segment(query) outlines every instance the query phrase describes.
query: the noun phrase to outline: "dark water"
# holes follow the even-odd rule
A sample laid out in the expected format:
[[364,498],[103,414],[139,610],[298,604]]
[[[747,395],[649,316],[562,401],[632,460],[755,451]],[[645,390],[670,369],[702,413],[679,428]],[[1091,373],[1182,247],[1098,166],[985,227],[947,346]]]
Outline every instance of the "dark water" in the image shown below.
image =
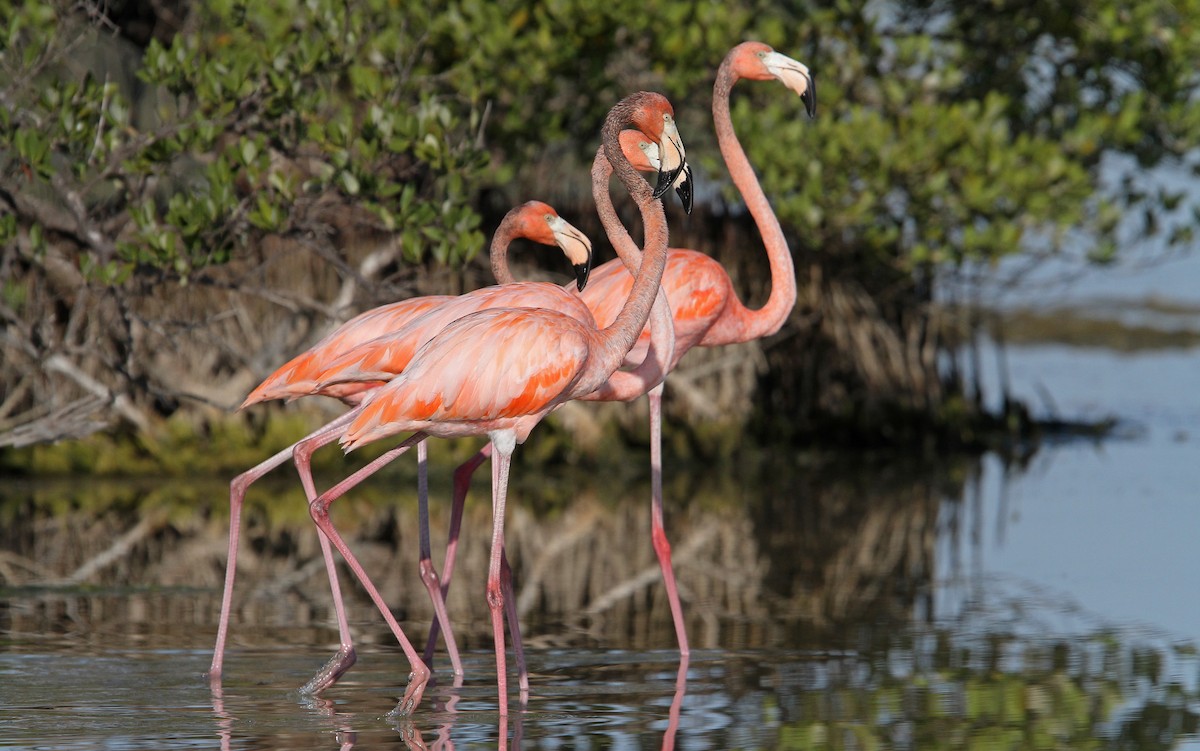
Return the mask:
[[[317,699],[297,693],[337,643],[327,589],[301,497],[288,483],[265,486],[251,495],[226,678],[217,692],[204,680],[214,634],[228,520],[219,481],[3,483],[0,498],[0,748],[425,748],[636,749],[1199,748],[1200,544],[1199,462],[1200,404],[1188,401],[1196,360],[1192,353],[1132,356],[1028,347],[1009,355],[1016,389],[1042,387],[1058,397],[1053,409],[1076,417],[1115,414],[1127,421],[1117,440],[1046,446],[1020,467],[993,456],[922,464],[861,455],[827,460],[769,451],[750,468],[701,467],[670,475],[668,520],[694,653],[682,670],[647,534],[644,476],[518,478],[508,529],[531,672],[530,701],[503,723],[496,710],[494,663],[483,595],[489,510],[478,496],[470,505],[450,610],[465,652],[466,680],[456,687],[442,673],[411,720],[388,716],[404,689],[407,664],[369,602],[344,578],[360,660],[341,682]],[[422,636],[430,615],[415,573],[415,513],[411,496],[385,483],[340,505],[334,514],[410,635]],[[445,529],[445,509],[435,509],[434,529]]]

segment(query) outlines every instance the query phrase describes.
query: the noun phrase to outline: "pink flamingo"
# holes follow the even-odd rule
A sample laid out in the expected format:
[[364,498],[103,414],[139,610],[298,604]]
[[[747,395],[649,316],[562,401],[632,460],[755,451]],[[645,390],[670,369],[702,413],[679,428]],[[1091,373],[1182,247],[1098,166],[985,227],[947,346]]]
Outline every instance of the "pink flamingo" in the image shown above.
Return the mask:
[[[666,260],[666,216],[654,193],[669,188],[676,175],[661,176],[653,192],[619,151],[618,134],[621,127],[630,123],[662,145],[671,144],[676,173],[683,167],[684,153],[675,128],[672,108],[663,96],[642,91],[619,102],[607,115],[601,132],[606,156],[642,212],[647,248],[628,300],[609,327],[599,329],[556,311],[531,309],[489,309],[456,320],[427,342],[404,371],[369,397],[340,439],[347,451],[373,440],[416,430],[412,436],[311,502],[310,513],[371,596],[408,657],[414,673],[396,712],[408,713],[420,702],[429,673],[387,606],[331,522],[328,509],[335,499],[430,434],[441,438],[487,434],[493,447],[493,532],[487,591],[495,642],[500,713],[507,716],[507,679],[503,614],[505,597],[501,580],[504,516],[511,453],[548,412],[565,401],[594,392],[616,372],[647,321]],[[304,449],[303,443],[295,448],[298,457]]]
[[[810,117],[815,113],[815,88],[807,66],[758,42],[745,42],[731,49],[719,68],[714,86],[713,113],[719,146],[731,174],[759,228],[769,259],[773,287],[768,300],[760,310],[750,310],[738,299],[729,276],[717,261],[695,250],[670,248],[662,282],[673,316],[675,348],[667,365],[669,372],[693,346],[711,346],[748,341],[776,333],[791,312],[796,298],[796,284],[790,252],[785,237],[734,131],[729,108],[730,90],[739,79],[779,80],[800,96]],[[626,380],[607,384],[581,400],[626,401],[648,394],[650,414],[652,508],[651,521],[652,541],[660,566],[681,654],[687,657],[689,646],[663,521],[661,445],[662,382]],[[609,238],[623,257],[595,268],[589,286],[580,293],[600,326],[611,325],[634,283],[626,258],[637,259],[639,251],[615,214],[608,191],[608,176],[599,153],[593,167],[593,195]],[[443,569],[443,598],[449,586],[462,511],[472,472],[487,459],[491,447],[487,447],[455,471],[450,537]],[[620,134],[625,153],[639,170],[652,171],[658,168],[658,146],[642,141],[635,130]],[[650,332],[644,330],[625,361],[635,364],[645,357]],[[492,255],[493,272],[500,283],[513,281],[503,254]],[[690,186],[684,181],[677,188],[686,208],[690,209]],[[437,637],[438,623],[430,628],[430,645]],[[685,164],[680,180],[691,175]]]
[[[675,349],[672,316],[665,296],[660,290],[655,299],[646,329],[648,342],[634,366],[626,356],[626,363],[633,369],[614,372],[607,382],[582,400],[633,398],[661,384],[670,365],[670,359]],[[601,146],[595,156],[592,175],[593,192],[601,222],[622,263],[634,274],[638,270],[642,254],[621,223],[608,192],[612,169]],[[473,457],[456,469],[448,541],[441,578],[441,586],[435,607],[443,609],[452,576],[465,500],[473,472],[492,455],[489,442]],[[648,136],[632,129],[619,132],[619,142],[623,154],[638,171],[658,173],[662,167],[657,144],[643,140]],[[516,283],[507,262],[507,247],[501,246],[493,249],[490,257],[494,276],[499,284]],[[692,193],[691,170],[685,161],[672,185],[690,214]],[[528,688],[516,612],[509,612],[521,688]],[[436,618],[431,625],[423,658],[429,666],[442,625],[449,620]],[[430,561],[422,561],[423,577],[428,565],[432,577],[437,577]],[[428,530],[421,530],[422,539],[428,536]],[[507,560],[502,558],[502,565],[507,567]]]
[[[656,297],[646,331],[650,344],[644,345],[636,358],[626,357],[625,364],[639,363],[631,370],[615,372],[608,381],[582,400],[629,400],[661,385],[675,350],[673,320],[664,295],[661,291]],[[612,170],[601,145],[595,156],[592,171],[592,190],[601,222],[622,263],[634,274],[641,261],[641,253],[618,217],[608,191]],[[457,468],[454,474],[453,497],[447,548],[442,571],[440,595],[443,609],[452,576],[465,500],[473,472],[492,455],[489,442],[477,454]],[[644,140],[647,136],[633,129],[620,131],[619,141],[623,156],[639,171],[657,173],[661,168],[658,145]],[[517,283],[507,263],[507,248],[498,248],[491,255],[493,274],[499,284]],[[691,169],[685,162],[672,186],[677,192],[687,212],[691,210]],[[509,613],[510,629],[513,633],[521,686],[527,685],[516,613]],[[423,659],[430,665],[442,622],[435,618],[430,628]],[[660,466],[652,457],[652,465]],[[661,473],[656,479],[661,484]]]
[[[413,353],[408,331],[402,328],[352,348],[324,366],[316,385],[320,388],[389,381],[407,366]],[[670,355],[674,350],[674,335],[670,311],[664,294],[658,293],[653,304],[648,325],[649,343],[643,360],[631,369],[613,373],[600,390],[639,395],[664,379]],[[421,556],[419,570],[434,607],[435,618],[422,660],[430,667],[439,632],[444,632],[455,676],[463,675],[446,611],[445,598],[457,543],[457,533],[451,534],[445,577],[439,587],[439,575],[432,565],[429,542],[427,496],[423,475],[419,475],[419,507]],[[658,145],[641,140],[649,137],[635,130],[621,132],[620,142],[623,153],[638,170],[659,172]],[[506,604],[522,692],[528,692],[528,680],[514,600],[511,596],[511,571],[501,551],[502,585],[506,587]],[[494,242],[491,249],[493,267],[501,269],[497,279],[505,287],[524,284],[513,279],[505,260],[510,242]],[[556,299],[542,305],[575,317],[587,326],[595,326],[590,312],[572,296],[572,305],[562,305]],[[450,303],[422,323],[424,331],[435,329],[469,310]],[[617,246],[618,252],[635,273],[641,260],[641,253],[622,226],[620,230],[626,242]],[[690,169],[685,163],[672,185],[686,202],[690,198]],[[607,214],[600,217],[610,232],[621,225],[610,199],[606,201]],[[604,192],[612,171],[601,150],[596,157]],[[464,494],[457,496],[451,520],[451,529],[460,528]],[[519,307],[533,307],[536,301],[523,297]],[[418,443],[419,467],[424,466],[421,452],[425,445]],[[490,443],[477,456],[490,457]],[[655,155],[653,165],[645,156],[651,149]],[[580,235],[578,241],[585,244],[586,239]]]
[[[344,353],[455,302],[454,311],[459,314],[488,307],[519,307],[526,304],[561,309],[591,317],[575,295],[553,284],[531,283],[483,288],[460,298],[445,295],[413,298],[375,308],[352,318],[305,352],[283,365],[251,392],[240,408],[273,399],[292,399],[314,394],[332,396],[355,408],[366,394],[391,378],[391,372],[368,379],[344,379],[335,383],[321,384],[335,372],[330,366]],[[561,248],[573,265],[578,289],[585,287],[591,263],[591,246],[587,238],[544,203],[531,201],[509,212],[493,237],[492,250],[505,249],[518,237]],[[209,674],[214,683],[221,678],[230,613],[240,531],[240,515],[247,489],[252,483],[293,456],[294,444],[233,479],[230,486],[231,520],[226,574],[217,638]],[[341,642],[339,650],[302,690],[314,694],[329,686],[355,662],[356,655],[349,631],[329,541],[321,534],[320,540],[332,593]],[[352,410],[305,437],[322,445],[333,440],[356,413]],[[315,494],[308,460],[296,463],[310,500]],[[437,328],[415,329],[410,352],[434,334]],[[461,662],[451,636],[447,635],[447,648],[456,674],[462,675]],[[419,448],[419,492],[424,492],[424,446]],[[426,320],[426,326],[442,326],[453,317]],[[424,557],[428,557],[428,538],[422,540]]]

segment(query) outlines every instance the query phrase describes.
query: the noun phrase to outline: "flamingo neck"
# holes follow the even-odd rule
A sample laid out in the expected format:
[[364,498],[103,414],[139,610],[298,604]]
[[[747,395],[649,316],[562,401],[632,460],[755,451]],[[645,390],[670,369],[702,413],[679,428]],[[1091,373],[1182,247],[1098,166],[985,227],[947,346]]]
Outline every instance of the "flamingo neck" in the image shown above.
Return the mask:
[[515,236],[514,223],[507,215],[494,234],[489,250],[490,261],[494,277],[497,283],[503,285],[510,284],[515,281],[508,264],[507,257],[508,249]]
[[642,262],[642,251],[632,238],[616,212],[610,193],[610,179],[613,173],[613,168],[605,155],[603,145],[597,149],[591,172],[592,191],[598,215],[607,236],[619,258],[631,274],[637,274]]
[[702,341],[706,345],[746,341],[770,335],[778,331],[793,309],[797,294],[795,273],[791,254],[779,222],[766,197],[733,127],[730,109],[730,93],[738,78],[732,67],[732,58],[727,56],[719,68],[714,86],[712,110],[719,148],[733,181],[755,221],[767,252],[771,278],[771,291],[767,300],[759,310],[749,310],[735,294],[729,301],[723,314]]
[[633,124],[629,108],[618,106],[611,111],[602,128],[603,153],[616,176],[628,191],[640,210],[644,227],[645,249],[628,298],[611,325],[599,332],[604,347],[598,361],[607,372],[605,379],[618,368],[644,328],[665,267],[668,238],[665,211],[661,201],[653,198],[650,186],[636,171],[624,156],[619,145],[619,131],[625,124]]
[[[607,383],[598,390],[597,397],[606,400],[624,400],[644,393],[664,379],[671,365],[675,349],[675,332],[670,308],[665,295],[660,286],[656,292],[649,316],[650,326],[650,347],[643,361],[631,371],[616,371],[610,377]],[[637,246],[618,216],[612,201],[609,185],[613,169],[602,148],[597,150],[592,169],[592,188],[598,214],[606,234],[624,265],[631,274],[637,275],[644,260],[642,251]]]

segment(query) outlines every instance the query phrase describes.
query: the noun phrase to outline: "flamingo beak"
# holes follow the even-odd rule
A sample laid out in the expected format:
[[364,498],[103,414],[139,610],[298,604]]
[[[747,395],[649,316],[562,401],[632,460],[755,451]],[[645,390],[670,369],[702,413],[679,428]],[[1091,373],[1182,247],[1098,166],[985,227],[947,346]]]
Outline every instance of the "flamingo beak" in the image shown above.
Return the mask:
[[800,95],[801,99],[805,106],[806,112],[810,119],[815,118],[816,102],[815,87],[815,83],[809,75],[808,78],[808,85],[806,91]]
[[680,174],[686,167],[686,154],[679,134],[673,118],[667,118],[658,144],[660,163],[657,181],[653,193],[653,198],[659,198],[675,184]]
[[577,290],[581,291],[585,288],[591,271],[593,255],[590,241],[582,232],[560,217],[556,217],[549,222],[555,242],[562,250],[572,264],[576,281]]
[[764,62],[769,72],[785,85],[799,95],[805,106],[807,115],[811,118],[815,117],[816,104],[815,85],[812,75],[807,66],[792,58],[777,52],[770,52],[764,57]]
[[[672,184],[686,213],[690,215],[693,203],[692,172],[689,164],[685,162],[679,171],[676,178]],[[661,170],[661,161],[659,157],[659,148],[657,144],[640,140],[637,145],[644,153],[648,167],[642,167],[643,171]]]
[[589,254],[587,262],[573,265],[576,281],[577,291],[582,292],[586,286],[591,268],[591,255]]
[[655,187],[652,192],[653,198],[660,198],[672,185],[675,180],[680,174],[681,168],[672,170],[660,169]]
[[674,183],[674,187],[677,194],[686,213],[690,215],[693,204],[693,195],[692,172],[689,165],[685,163],[680,173],[678,178]]

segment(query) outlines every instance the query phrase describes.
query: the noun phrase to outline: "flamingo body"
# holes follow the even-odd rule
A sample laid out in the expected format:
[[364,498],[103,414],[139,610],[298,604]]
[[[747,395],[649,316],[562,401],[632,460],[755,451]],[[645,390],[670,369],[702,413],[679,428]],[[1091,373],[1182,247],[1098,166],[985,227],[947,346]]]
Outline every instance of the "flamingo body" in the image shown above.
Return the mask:
[[[732,294],[732,286],[727,274],[718,262],[700,252],[688,249],[671,248],[661,283],[671,309],[675,334],[675,351],[670,359],[672,368],[688,350],[700,343],[715,321],[719,318]],[[614,319],[633,284],[633,278],[619,259],[605,263],[592,271],[588,287],[580,294],[599,326],[604,327]],[[650,333],[648,325],[640,334],[637,342],[626,358],[626,363],[637,363],[643,361],[650,339]]]
[[409,299],[381,306],[357,315],[336,329],[312,347],[281,366],[250,393],[240,408],[275,399],[293,399],[318,393],[356,403],[360,400],[363,393],[381,385],[383,379],[357,383],[344,382],[322,389],[319,385],[331,363],[346,352],[378,337],[401,328],[451,300],[453,296],[437,295]]
[[[587,309],[575,295],[552,283],[524,283],[507,287],[491,287],[468,294],[468,300],[444,295],[415,298],[385,305],[359,314],[271,374],[245,399],[242,408],[267,400],[320,394],[338,398],[352,406],[360,404],[364,397],[401,371],[416,350],[444,325],[458,316],[490,306],[565,306],[577,315],[589,316]],[[343,426],[352,418],[353,410],[235,478],[230,485],[231,520],[225,582],[217,638],[209,674],[211,682],[219,682],[223,667],[224,648],[231,608],[240,528],[240,512],[248,486],[275,467],[292,457],[310,503],[317,496],[308,461],[315,449],[335,439]],[[584,287],[591,267],[591,245],[585,236],[558,216],[554,209],[542,202],[531,201],[509,212],[494,235],[492,247],[505,247],[518,237],[561,248],[575,269],[577,288]],[[321,545],[333,597],[342,647],[302,690],[316,694],[336,681],[356,660],[328,538],[322,532]],[[388,339],[389,352],[376,358],[388,361],[389,367],[375,367],[369,376],[357,378],[333,365],[348,351],[364,352],[385,333],[405,330],[407,339]],[[463,671],[450,632],[446,628],[447,649],[457,674]],[[419,463],[419,493],[424,510],[424,462]],[[439,617],[448,625],[440,598],[433,599]],[[422,541],[422,561],[429,559],[427,534]],[[432,594],[437,583],[422,575]],[[418,448],[419,461],[424,454],[424,445]]]
[[[544,414],[566,398],[586,371],[591,351],[597,348],[595,324],[582,321],[551,309],[487,309],[454,321],[435,336],[413,357],[413,364],[373,395],[340,439],[345,449],[400,433],[420,431],[439,437],[475,435],[512,427],[517,418]],[[517,437],[520,443],[527,435],[527,431]]]
[[345,351],[338,357],[327,363],[317,385],[323,390],[348,382],[387,382],[405,370],[418,350],[434,336],[456,320],[488,308],[535,308],[552,310],[594,326],[595,322],[589,308],[578,295],[555,284],[540,282],[517,282],[481,289],[449,300],[435,309],[403,326]]

